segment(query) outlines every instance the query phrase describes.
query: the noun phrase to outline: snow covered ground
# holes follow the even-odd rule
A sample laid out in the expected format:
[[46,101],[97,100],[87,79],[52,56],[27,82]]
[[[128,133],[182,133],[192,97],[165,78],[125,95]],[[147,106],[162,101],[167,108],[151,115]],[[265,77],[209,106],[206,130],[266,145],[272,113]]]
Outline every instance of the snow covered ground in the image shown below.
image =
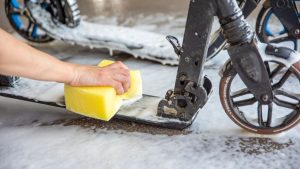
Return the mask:
[[[63,169],[118,168],[140,169],[147,168],[172,168],[176,169],[203,168],[221,168],[226,169],[241,168],[245,169],[262,168],[298,169],[300,165],[300,125],[290,131],[274,136],[266,136],[250,134],[236,126],[226,115],[219,101],[218,88],[219,80],[218,69],[228,57],[225,51],[208,63],[206,72],[214,84],[214,92],[205,107],[200,113],[191,128],[184,131],[176,131],[156,128],[148,126],[114,120],[108,123],[98,121],[86,118],[67,112],[62,109],[39,105],[0,97],[0,169],[15,169],[24,168],[28,169],[55,168]],[[121,56],[111,57],[99,50],[65,45],[61,41],[49,45],[37,47],[64,60],[74,56],[80,56],[86,58],[85,60],[110,59],[122,60],[133,69],[141,69],[143,77],[144,93],[159,96],[164,96],[166,90],[173,87],[176,73],[176,67],[165,66],[148,61],[133,59],[129,56]],[[184,24],[184,15],[176,14],[169,15],[156,14],[152,16],[136,18],[121,23],[133,22],[132,26],[162,33],[173,33],[178,36],[182,36],[183,26],[172,26],[174,20]],[[118,22],[112,22],[111,18],[100,18],[89,19],[95,22],[118,24]],[[81,60],[72,60],[77,63]]]

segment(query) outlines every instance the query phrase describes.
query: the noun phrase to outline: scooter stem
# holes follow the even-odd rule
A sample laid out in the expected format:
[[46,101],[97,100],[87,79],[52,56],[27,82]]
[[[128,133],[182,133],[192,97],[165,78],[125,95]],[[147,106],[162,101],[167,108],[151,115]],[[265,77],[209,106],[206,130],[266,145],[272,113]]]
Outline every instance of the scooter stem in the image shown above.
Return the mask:
[[210,1],[204,0],[191,0],[189,8],[183,43],[181,50],[178,54],[180,56],[174,91],[168,91],[165,98],[159,103],[157,112],[159,116],[178,119],[185,121],[190,120],[196,116],[200,108],[202,108],[206,102],[211,91],[211,86],[210,82],[207,78],[203,78],[203,67],[206,60],[210,34],[214,16],[218,16],[221,25],[225,36],[230,46],[228,51],[234,67],[245,84],[261,104],[267,104],[271,102],[273,97],[270,82],[267,71],[255,43],[254,34],[247,22],[245,21],[242,13],[235,0],[214,0]]

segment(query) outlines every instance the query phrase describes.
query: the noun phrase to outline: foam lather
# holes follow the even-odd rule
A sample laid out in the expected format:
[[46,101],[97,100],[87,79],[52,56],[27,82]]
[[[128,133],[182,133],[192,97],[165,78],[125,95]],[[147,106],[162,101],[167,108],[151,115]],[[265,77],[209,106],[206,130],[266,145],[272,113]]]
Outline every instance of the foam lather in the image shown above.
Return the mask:
[[[117,95],[116,90],[111,87],[73,87],[66,84],[64,90],[65,97],[66,109],[72,112],[80,114],[86,116],[106,121],[109,121],[117,112],[122,105],[124,101],[129,100],[134,100],[138,98],[142,97],[142,82],[141,75],[140,71],[136,70],[131,70],[130,73],[131,86],[127,92],[122,95]],[[103,67],[113,63],[113,61],[104,60],[97,66]]]

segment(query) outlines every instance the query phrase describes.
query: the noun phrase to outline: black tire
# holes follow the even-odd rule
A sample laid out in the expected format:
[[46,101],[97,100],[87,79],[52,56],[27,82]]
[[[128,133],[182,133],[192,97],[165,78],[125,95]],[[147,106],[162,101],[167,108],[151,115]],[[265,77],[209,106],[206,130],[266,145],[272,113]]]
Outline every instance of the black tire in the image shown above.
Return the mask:
[[64,2],[63,7],[65,22],[65,24],[69,27],[73,27],[71,28],[77,27],[80,23],[80,11],[76,0],[62,0],[61,2],[65,1]]
[[17,77],[12,76],[8,76],[0,75],[0,87],[13,87],[15,83],[19,78]]

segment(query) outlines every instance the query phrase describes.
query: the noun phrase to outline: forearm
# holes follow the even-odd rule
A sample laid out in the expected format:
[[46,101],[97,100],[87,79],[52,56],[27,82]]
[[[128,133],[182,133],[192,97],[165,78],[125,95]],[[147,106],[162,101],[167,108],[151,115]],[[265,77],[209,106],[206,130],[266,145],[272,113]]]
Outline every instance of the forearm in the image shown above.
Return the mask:
[[0,74],[5,75],[21,76],[37,80],[52,81],[67,83],[73,86],[111,86],[116,89],[118,94],[122,94],[128,90],[130,86],[130,76],[128,68],[121,62],[117,62],[111,65],[100,68],[96,66],[85,66],[73,64],[61,61],[45,53],[39,51],[17,40],[7,33],[0,29]]
[[0,74],[9,75],[20,76],[38,80],[55,81],[64,83],[68,83],[72,81],[73,75],[73,70],[75,66],[72,64],[63,62],[47,54],[37,50],[22,42],[17,40],[7,33],[0,29]]

